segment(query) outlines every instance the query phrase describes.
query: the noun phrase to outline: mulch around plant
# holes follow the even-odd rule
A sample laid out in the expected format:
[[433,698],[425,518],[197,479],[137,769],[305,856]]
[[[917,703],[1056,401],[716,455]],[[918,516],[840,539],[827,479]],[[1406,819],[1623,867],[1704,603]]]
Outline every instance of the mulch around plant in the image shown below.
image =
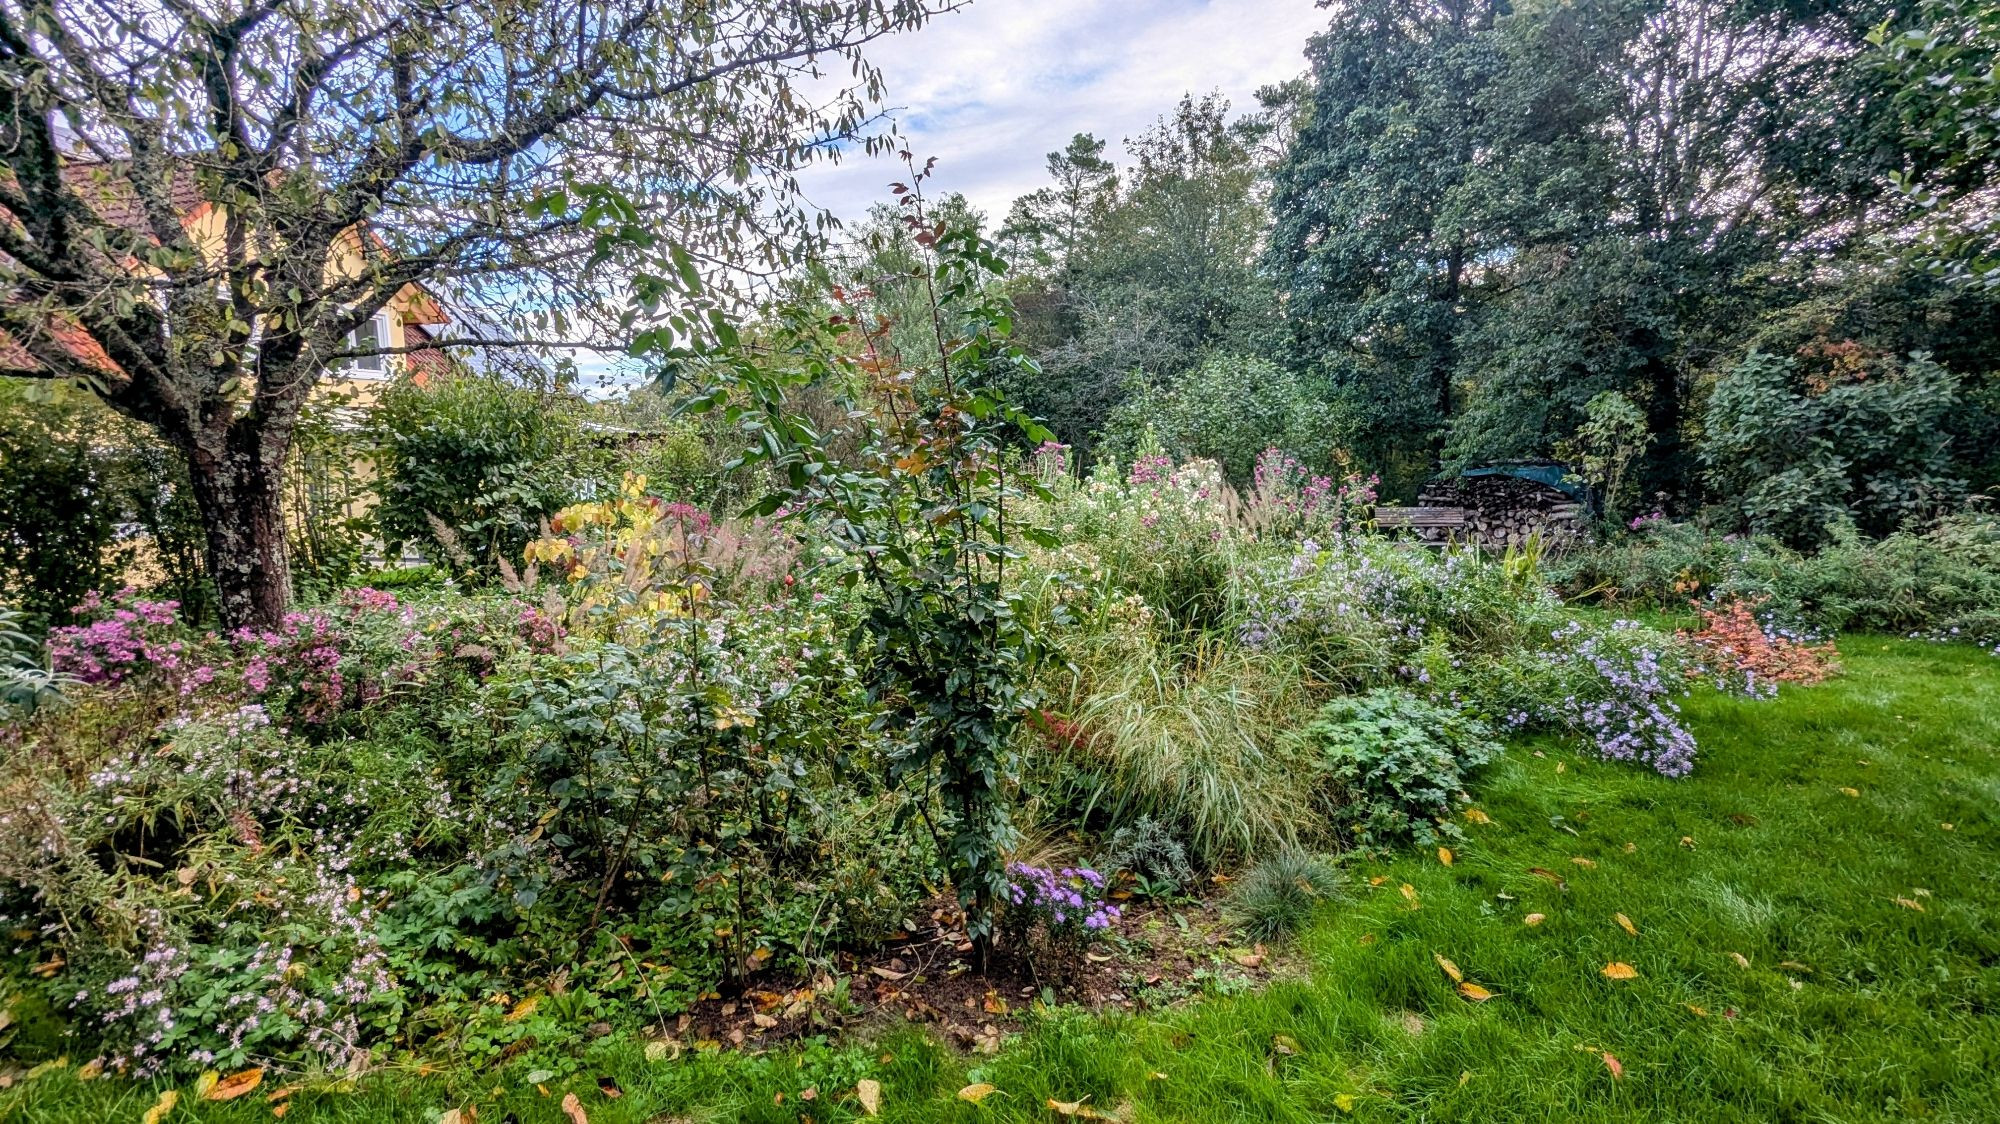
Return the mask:
[[1022,1029],[1022,1018],[1036,1003],[1077,1006],[1093,1012],[1158,1010],[1192,999],[1210,988],[1254,989],[1287,970],[1283,959],[1265,946],[1246,946],[1210,903],[1169,906],[1128,902],[1113,935],[1074,955],[1029,957],[1002,946],[982,973],[955,903],[942,899],[932,903],[928,919],[868,954],[839,953],[835,962],[847,984],[844,1004],[836,1001],[840,979],[829,973],[809,980],[752,972],[741,989],[702,1000],[658,1036],[673,1048],[757,1050],[823,1032],[868,1035],[908,1024],[928,1025],[944,1040],[973,1053],[996,1053],[1004,1036]]

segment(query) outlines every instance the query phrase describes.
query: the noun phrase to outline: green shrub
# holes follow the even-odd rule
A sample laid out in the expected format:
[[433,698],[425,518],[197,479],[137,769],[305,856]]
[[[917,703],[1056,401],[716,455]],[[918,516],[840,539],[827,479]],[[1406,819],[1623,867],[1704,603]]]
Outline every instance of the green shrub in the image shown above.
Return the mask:
[[1350,836],[1364,845],[1383,846],[1413,841],[1427,845],[1461,834],[1452,819],[1455,808],[1466,801],[1465,784],[1471,772],[1496,757],[1500,750],[1483,724],[1401,690],[1380,688],[1364,695],[1338,699],[1326,705],[1293,738],[1321,762],[1330,789],[1333,814]]
[[1711,485],[1737,508],[1749,529],[1803,547],[1822,542],[1842,523],[1852,523],[1868,534],[1887,534],[1912,517],[1933,514],[1959,500],[1965,483],[1952,477],[1947,420],[1958,402],[1958,377],[1919,352],[1904,360],[1871,354],[1852,343],[1817,347],[1793,360],[1754,351],[1719,380],[1709,401],[1701,456]]
[[1287,850],[1262,861],[1240,876],[1232,887],[1225,912],[1231,923],[1253,941],[1274,941],[1288,937],[1308,923],[1321,904],[1341,896],[1343,879],[1339,867],[1330,860],[1305,852]]
[[1108,874],[1129,873],[1137,882],[1139,891],[1149,897],[1172,897],[1192,887],[1195,876],[1186,848],[1169,827],[1150,817],[1143,817],[1113,832],[1105,842],[1097,867]]
[[593,477],[594,455],[587,450],[576,413],[561,394],[514,385],[492,377],[468,375],[419,385],[406,381],[391,384],[369,416],[370,431],[377,448],[380,502],[373,513],[392,557],[407,543],[418,543],[433,562],[459,573],[491,574],[497,557],[518,564],[523,546],[538,534],[543,518],[577,498],[578,482]]
[[1796,551],[1770,538],[1715,534],[1692,524],[1661,524],[1558,561],[1551,576],[1574,597],[1674,610],[1697,598],[1738,597],[1759,602],[1788,621],[1818,631],[1881,631],[2000,642],[2000,516],[1964,513],[1939,519],[1927,528],[1898,531],[1878,540],[1843,531],[1811,553]]

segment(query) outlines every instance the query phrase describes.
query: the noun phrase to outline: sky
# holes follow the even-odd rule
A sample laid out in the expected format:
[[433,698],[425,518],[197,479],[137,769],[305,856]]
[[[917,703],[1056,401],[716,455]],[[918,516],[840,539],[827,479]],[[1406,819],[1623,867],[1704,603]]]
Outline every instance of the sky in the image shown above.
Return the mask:
[[[935,187],[941,192],[961,191],[997,226],[1014,198],[1045,184],[1045,154],[1062,148],[1076,132],[1091,132],[1108,141],[1107,153],[1123,163],[1123,140],[1144,132],[1184,94],[1220,90],[1239,112],[1255,108],[1255,89],[1303,73],[1305,41],[1331,18],[1311,0],[975,0],[965,10],[944,14],[919,30],[876,41],[865,54],[884,71],[888,107],[915,157],[938,159]],[[887,185],[906,176],[892,159],[849,157],[839,165],[810,168],[802,180],[810,201],[849,221],[861,218],[872,203],[888,200]]]
[[[1079,131],[1107,140],[1107,156],[1124,165],[1124,139],[1145,132],[1185,94],[1220,90],[1236,113],[1254,109],[1257,88],[1303,74],[1305,42],[1331,19],[1313,0],[973,0],[966,9],[942,15],[918,30],[876,40],[863,53],[882,69],[887,90],[883,106],[917,160],[938,159],[932,194],[963,192],[996,228],[1015,198],[1046,184],[1046,154],[1060,149]],[[908,178],[894,157],[866,158],[853,153],[837,164],[811,165],[800,177],[808,202],[850,222],[862,219],[872,204],[891,200],[887,185]],[[575,353],[585,387],[603,395],[628,387],[640,377],[642,365],[613,354]]]

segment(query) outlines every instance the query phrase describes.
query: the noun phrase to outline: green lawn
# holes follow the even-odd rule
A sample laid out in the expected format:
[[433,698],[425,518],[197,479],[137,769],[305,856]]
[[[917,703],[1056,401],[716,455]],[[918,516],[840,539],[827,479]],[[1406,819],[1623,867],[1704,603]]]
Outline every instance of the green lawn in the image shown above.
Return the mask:
[[[587,1070],[539,1095],[517,1073],[373,1079],[354,1092],[298,1093],[287,1121],[432,1121],[441,1109],[475,1102],[483,1123],[562,1121],[556,1098],[574,1088],[591,1122],[854,1119],[856,1080],[880,1080],[884,1120],[1056,1120],[1045,1099],[1082,1100],[1131,1121],[1494,1120],[2000,1120],[2000,878],[2000,660],[1976,651],[1861,637],[1844,643],[1845,677],[1768,703],[1699,698],[1688,706],[1704,754],[1693,778],[1673,782],[1547,746],[1519,746],[1482,783],[1477,805],[1493,822],[1473,826],[1450,867],[1429,854],[1363,870],[1354,894],[1301,940],[1298,958],[1311,974],[1252,995],[1211,998],[1165,1017],[1106,1020],[1054,1013],[995,1058],[967,1060],[913,1036],[755,1058],[728,1056],[648,1062],[634,1044],[606,1045]],[[0,1094],[0,1121],[137,1121],[159,1090],[75,1080],[57,1071]],[[271,1109],[255,1096],[223,1107],[183,1101],[166,1121],[269,1121]],[[1477,1004],[1459,996],[1434,957],[1444,956],[1495,997]],[[972,1080],[998,1087],[980,1106],[954,1098]],[[614,1073],[627,1095],[610,1101],[595,1089],[594,1074]],[[1638,976],[1620,982],[1600,973],[1613,960],[1634,966]]]

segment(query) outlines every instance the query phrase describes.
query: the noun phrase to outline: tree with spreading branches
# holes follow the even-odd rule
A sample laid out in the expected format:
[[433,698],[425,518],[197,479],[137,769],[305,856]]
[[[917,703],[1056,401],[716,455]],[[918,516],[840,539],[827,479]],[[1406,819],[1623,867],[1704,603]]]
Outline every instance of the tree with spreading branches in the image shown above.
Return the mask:
[[489,311],[421,346],[508,348],[609,344],[629,325],[622,256],[675,246],[681,262],[726,262],[733,277],[780,270],[827,222],[799,201],[796,169],[853,141],[870,150],[882,80],[860,53],[872,39],[917,25],[962,0],[713,0],[390,0],[364,5],[320,0],[0,0],[0,375],[88,384],[115,411],[148,425],[187,460],[225,626],[273,622],[289,603],[280,487],[296,424],[315,387],[343,361],[396,351],[359,330],[411,286]]

